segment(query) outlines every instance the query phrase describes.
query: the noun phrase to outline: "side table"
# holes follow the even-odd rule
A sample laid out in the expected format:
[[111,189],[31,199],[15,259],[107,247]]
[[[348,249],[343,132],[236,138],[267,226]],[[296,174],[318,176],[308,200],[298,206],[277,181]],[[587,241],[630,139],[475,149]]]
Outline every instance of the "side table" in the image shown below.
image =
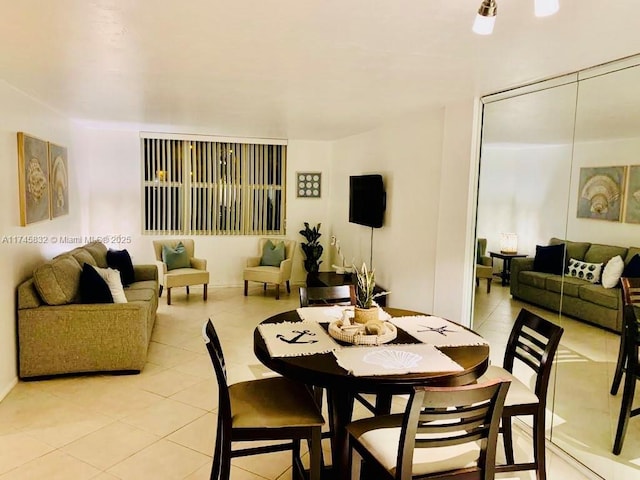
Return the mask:
[[502,286],[508,285],[510,281],[510,270],[511,260],[514,258],[524,258],[528,256],[525,254],[512,253],[492,252],[490,250],[489,254],[491,258],[498,258],[502,260],[503,264],[502,272],[499,274],[501,278],[502,282]]

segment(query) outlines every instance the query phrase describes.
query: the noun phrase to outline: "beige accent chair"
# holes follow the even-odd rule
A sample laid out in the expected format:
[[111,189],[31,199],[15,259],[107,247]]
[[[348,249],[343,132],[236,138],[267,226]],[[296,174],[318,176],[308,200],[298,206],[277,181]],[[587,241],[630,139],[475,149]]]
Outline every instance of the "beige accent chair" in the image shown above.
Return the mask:
[[[206,269],[207,265],[206,259],[194,258],[194,251],[195,247],[193,239],[168,239],[166,240],[154,240],[153,243],[156,259],[156,263],[159,270],[159,296],[161,296],[165,286],[167,289],[167,304],[171,305],[171,288],[176,287],[186,287],[187,294],[189,294],[189,286],[203,284],[203,299],[207,301],[207,289],[209,281],[209,273]],[[175,248],[180,241],[184,245],[190,260],[191,268],[181,268],[168,270],[167,265],[163,262],[162,255],[162,246],[166,245],[171,248]]]
[[476,284],[478,287],[481,279],[487,279],[487,293],[490,293],[492,279],[493,277],[493,271],[492,258],[486,255],[487,240],[484,238],[477,238],[477,260],[475,273],[476,277]]
[[[265,291],[268,283],[272,283],[276,285],[276,292],[275,299],[279,300],[280,285],[286,283],[287,292],[290,293],[290,280],[292,269],[292,261],[297,242],[292,240],[274,238],[270,239],[266,238],[260,238],[258,246],[258,256],[248,258],[246,264],[243,274],[244,284],[244,295],[248,296],[248,281],[263,282]],[[271,240],[274,245],[281,241],[285,243],[285,260],[281,262],[280,267],[268,266],[261,266],[260,263],[264,246],[267,240]]]

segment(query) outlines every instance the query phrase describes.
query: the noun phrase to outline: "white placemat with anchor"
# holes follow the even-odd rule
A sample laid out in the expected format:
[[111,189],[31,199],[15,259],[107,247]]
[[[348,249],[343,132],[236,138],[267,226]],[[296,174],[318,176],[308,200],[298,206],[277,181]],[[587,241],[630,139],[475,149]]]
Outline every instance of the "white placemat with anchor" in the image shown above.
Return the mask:
[[308,355],[331,352],[339,348],[339,344],[333,340],[317,321],[303,321],[301,322],[289,322],[261,324],[257,328],[265,341],[271,357],[283,357]]
[[333,352],[338,364],[352,375],[357,376],[366,376],[389,375],[412,373],[439,372],[454,372],[464,370],[460,365],[431,345],[423,344],[390,344],[383,346],[349,347]]
[[421,315],[417,316],[394,317],[390,321],[398,327],[402,329],[421,342],[441,347],[454,346],[460,346],[483,345],[489,343],[480,336],[451,321],[435,316],[429,316]]

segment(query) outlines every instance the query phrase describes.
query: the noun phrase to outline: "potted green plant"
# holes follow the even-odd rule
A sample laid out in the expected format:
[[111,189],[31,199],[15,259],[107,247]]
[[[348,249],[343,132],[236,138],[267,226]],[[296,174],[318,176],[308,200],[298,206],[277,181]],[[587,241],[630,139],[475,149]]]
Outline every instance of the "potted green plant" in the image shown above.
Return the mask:
[[366,323],[371,320],[378,320],[378,307],[374,302],[375,298],[388,294],[390,292],[381,292],[375,293],[375,269],[368,269],[365,262],[360,269],[353,267],[357,279],[356,288],[356,303],[354,317],[355,323]]
[[305,229],[298,231],[307,241],[307,243],[302,243],[301,246],[305,256],[304,265],[305,270],[310,274],[316,274],[319,270],[319,266],[322,262],[320,259],[323,252],[323,246],[319,243],[321,223],[318,223],[315,227],[311,228],[308,222],[304,222]]

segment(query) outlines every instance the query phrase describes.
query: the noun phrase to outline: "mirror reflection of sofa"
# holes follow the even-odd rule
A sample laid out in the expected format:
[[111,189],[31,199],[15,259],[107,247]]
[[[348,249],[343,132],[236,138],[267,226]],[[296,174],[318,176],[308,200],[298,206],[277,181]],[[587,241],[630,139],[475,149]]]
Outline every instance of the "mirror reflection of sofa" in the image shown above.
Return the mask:
[[142,370],[145,364],[158,304],[158,271],[156,265],[132,265],[132,282],[123,289],[127,303],[84,303],[81,297],[83,264],[87,264],[104,269],[108,268],[107,247],[99,242],[93,242],[64,253],[36,267],[34,275],[19,285],[17,299],[19,377],[23,378],[75,373],[113,371],[134,373]]
[[634,269],[640,264],[640,256],[634,258],[640,251],[639,247],[625,247],[564,240],[552,237],[548,245],[567,245],[561,274],[544,271],[535,271],[535,257],[513,259],[511,263],[511,280],[510,291],[513,298],[543,307],[575,318],[620,333],[622,326],[622,313],[623,309],[619,282],[615,282],[613,287],[607,289],[601,282],[597,283],[568,274],[568,264],[570,259],[589,264],[602,264],[601,276],[610,260],[619,255],[624,263],[623,269],[626,273],[629,268]]

